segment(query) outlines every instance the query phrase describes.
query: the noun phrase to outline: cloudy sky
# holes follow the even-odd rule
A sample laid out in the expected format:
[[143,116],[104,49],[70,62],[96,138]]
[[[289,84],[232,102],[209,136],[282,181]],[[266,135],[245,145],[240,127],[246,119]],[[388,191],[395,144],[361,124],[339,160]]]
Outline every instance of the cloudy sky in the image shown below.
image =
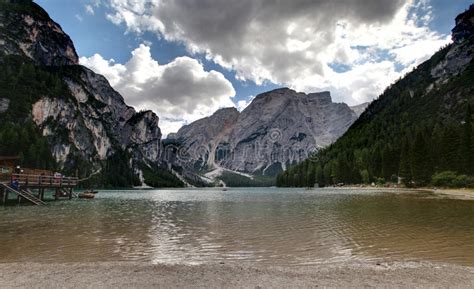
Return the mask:
[[372,100],[380,94],[386,86],[426,59],[442,46],[450,42],[450,33],[456,15],[468,8],[471,1],[464,0],[223,0],[37,0],[73,39],[82,64],[107,77],[113,87],[123,95],[127,103],[139,109],[153,109],[160,118],[160,126],[165,134],[175,131],[182,125],[211,114],[218,108],[232,106],[243,109],[255,95],[278,87],[287,86],[299,91],[310,92],[330,90],[335,102],[344,102],[353,105]]

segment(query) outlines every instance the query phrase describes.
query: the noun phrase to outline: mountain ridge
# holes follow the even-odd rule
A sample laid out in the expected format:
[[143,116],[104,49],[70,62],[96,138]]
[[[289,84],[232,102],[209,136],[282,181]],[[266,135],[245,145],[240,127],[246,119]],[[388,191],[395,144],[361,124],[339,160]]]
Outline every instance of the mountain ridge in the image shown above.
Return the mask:
[[[287,88],[279,88],[274,90],[262,93],[256,96],[246,108],[239,113],[235,108],[224,108],[217,111],[211,116],[201,119],[183,127],[177,133],[168,135],[168,141],[174,141],[178,143],[181,159],[177,159],[174,163],[197,173],[215,169],[270,176],[283,169],[290,164],[298,162],[304,158],[308,152],[328,145],[338,138],[358,117],[358,113],[354,112],[349,106],[343,103],[333,103],[330,92],[326,91],[306,94]],[[360,109],[365,107],[361,104]]]

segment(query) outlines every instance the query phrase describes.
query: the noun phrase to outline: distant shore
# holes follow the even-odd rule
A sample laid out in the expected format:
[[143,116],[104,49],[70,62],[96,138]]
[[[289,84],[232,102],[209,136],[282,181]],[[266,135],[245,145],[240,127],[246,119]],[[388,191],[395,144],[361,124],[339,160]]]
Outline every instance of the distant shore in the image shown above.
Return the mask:
[[474,282],[474,268],[452,265],[444,265],[425,263],[347,263],[311,266],[305,267],[255,267],[221,264],[195,265],[156,265],[128,262],[116,262],[114,263],[85,263],[51,264],[26,263],[0,264],[0,278],[2,282],[2,288],[159,288],[194,288],[198,287],[215,288],[270,288],[293,287],[337,287],[341,288],[360,287],[406,287],[429,288],[470,288]]
[[474,200],[474,189],[466,188],[461,188],[459,189],[424,189],[439,195],[446,195],[452,197],[467,199]]
[[396,192],[394,193],[403,192],[427,192],[432,193],[436,195],[443,196],[460,199],[474,200],[474,189],[470,188],[438,188],[428,187],[416,188],[394,187],[383,187],[379,186],[359,185],[347,185],[349,186],[333,187],[327,187],[332,189],[351,190],[358,189],[379,191]]

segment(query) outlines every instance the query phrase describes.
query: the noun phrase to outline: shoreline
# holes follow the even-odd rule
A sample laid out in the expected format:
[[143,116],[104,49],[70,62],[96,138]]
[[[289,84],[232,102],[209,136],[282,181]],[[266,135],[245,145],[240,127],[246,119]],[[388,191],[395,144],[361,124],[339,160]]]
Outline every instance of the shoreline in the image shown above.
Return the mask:
[[243,288],[315,287],[319,286],[335,288],[360,287],[392,287],[443,288],[451,287],[460,288],[470,288],[474,282],[474,267],[456,265],[411,262],[377,263],[351,262],[324,264],[301,267],[271,267],[240,265],[214,264],[192,265],[178,265],[152,264],[132,262],[103,262],[99,263],[0,263],[0,278],[2,282],[2,288],[155,288],[159,287],[174,288],[206,287],[215,288]]
[[338,190],[366,190],[381,191],[397,193],[405,193],[403,192],[414,193],[418,192],[427,193],[431,193],[437,196],[446,197],[456,199],[470,200],[474,200],[474,189],[470,188],[435,188],[429,187],[415,188],[393,187],[380,187],[366,186],[363,185],[359,186],[352,186],[330,187],[325,187],[328,188]]
[[429,189],[429,191],[435,194],[440,195],[470,200],[474,200],[474,189],[469,189],[471,188],[466,189],[462,188],[463,189],[452,189],[446,188],[448,189]]

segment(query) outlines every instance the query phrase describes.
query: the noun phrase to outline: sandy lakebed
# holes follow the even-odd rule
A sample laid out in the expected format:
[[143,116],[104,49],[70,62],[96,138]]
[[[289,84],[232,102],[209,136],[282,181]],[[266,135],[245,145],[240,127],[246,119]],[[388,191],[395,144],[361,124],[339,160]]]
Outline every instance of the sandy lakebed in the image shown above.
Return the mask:
[[351,263],[331,264],[303,267],[256,267],[220,264],[194,265],[157,265],[129,262],[105,263],[62,263],[55,264],[27,263],[20,263],[0,264],[0,277],[2,288],[192,288],[200,287],[215,288],[270,288],[293,287],[336,287],[341,288],[358,287],[465,288],[472,288],[474,281],[474,268],[470,267],[451,265],[443,265],[428,263]]

